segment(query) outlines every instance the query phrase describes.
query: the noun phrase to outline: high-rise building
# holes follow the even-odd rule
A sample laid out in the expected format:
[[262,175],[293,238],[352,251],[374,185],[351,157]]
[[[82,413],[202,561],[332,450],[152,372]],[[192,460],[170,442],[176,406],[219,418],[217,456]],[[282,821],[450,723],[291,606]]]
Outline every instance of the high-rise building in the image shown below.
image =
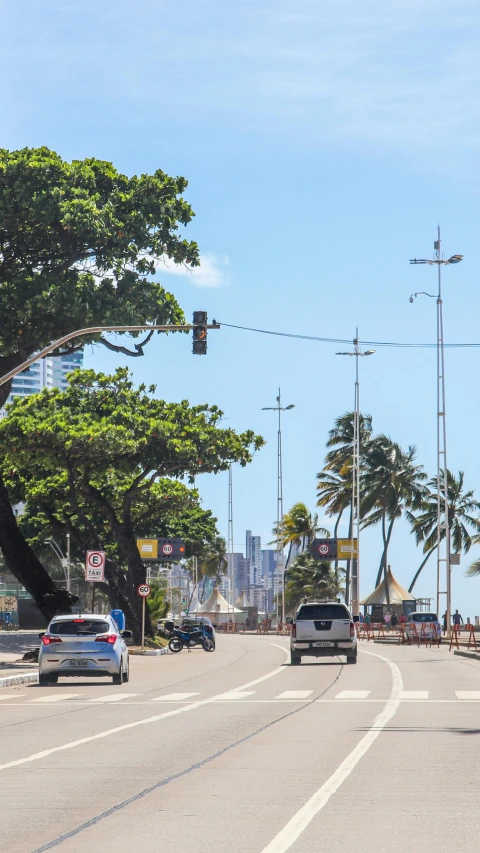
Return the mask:
[[262,576],[262,563],[261,540],[261,536],[253,536],[251,530],[246,530],[246,559],[249,560],[250,566],[250,585],[255,585],[261,582]]
[[13,378],[11,390],[6,403],[11,403],[14,399],[19,397],[23,398],[33,394],[39,393],[45,388],[58,388],[65,390],[68,384],[67,375],[74,370],[83,366],[83,350],[58,358],[46,357],[41,359]]

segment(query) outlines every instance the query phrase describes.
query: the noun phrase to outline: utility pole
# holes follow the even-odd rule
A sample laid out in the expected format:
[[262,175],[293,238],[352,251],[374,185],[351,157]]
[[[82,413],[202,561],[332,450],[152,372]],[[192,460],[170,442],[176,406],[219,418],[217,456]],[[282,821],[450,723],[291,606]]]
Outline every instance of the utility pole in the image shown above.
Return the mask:
[[[451,567],[447,453],[445,369],[442,284],[442,266],[460,263],[464,255],[453,255],[448,259],[442,258],[440,225],[437,229],[437,239],[434,243],[434,259],[412,259],[409,264],[425,264],[437,266],[438,284],[438,294],[432,294],[425,292],[416,292],[410,296],[411,304],[418,295],[424,295],[436,299],[437,341],[437,593],[436,597],[437,613],[440,616],[440,596],[446,595],[446,615],[447,637],[450,633],[451,619]],[[445,581],[445,589],[441,590],[442,582],[442,567]]]
[[70,569],[71,565],[70,544],[70,533],[67,533],[66,537],[67,539],[67,552],[66,559],[67,579],[66,577],[67,583],[67,591],[69,591],[70,593],[71,585]]
[[232,465],[229,466],[228,487],[228,521],[227,544],[227,555],[229,582],[230,591],[229,600],[229,605],[231,598],[232,612],[232,620],[235,624],[234,607],[235,594],[234,583],[234,563],[233,524],[233,488]]

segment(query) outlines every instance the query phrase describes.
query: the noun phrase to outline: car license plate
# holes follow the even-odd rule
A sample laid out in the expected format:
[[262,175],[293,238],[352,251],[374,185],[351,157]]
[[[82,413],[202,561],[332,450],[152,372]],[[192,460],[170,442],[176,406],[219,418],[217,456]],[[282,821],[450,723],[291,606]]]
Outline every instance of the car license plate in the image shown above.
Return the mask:
[[313,645],[316,647],[329,647],[333,646],[333,642],[325,641],[316,641]]
[[78,660],[70,660],[70,666],[77,667],[88,667],[88,660],[80,659]]

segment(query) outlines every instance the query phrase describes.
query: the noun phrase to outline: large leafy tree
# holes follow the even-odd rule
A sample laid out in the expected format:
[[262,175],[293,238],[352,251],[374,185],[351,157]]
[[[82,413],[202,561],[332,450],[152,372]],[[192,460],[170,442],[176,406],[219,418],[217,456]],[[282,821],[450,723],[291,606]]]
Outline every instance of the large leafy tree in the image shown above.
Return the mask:
[[387,577],[388,551],[395,522],[406,509],[417,508],[421,506],[426,494],[424,483],[427,476],[422,467],[416,464],[416,448],[411,446],[405,451],[386,435],[379,435],[370,442],[366,457],[366,465],[362,479],[362,513],[364,527],[380,524],[382,534],[383,550],[376,582],[378,586],[383,572],[385,581],[388,605],[388,590]]
[[[329,532],[318,526],[318,515],[310,511],[304,502],[296,502],[284,516],[281,527],[282,541],[283,546],[288,548],[286,568],[290,565],[293,547],[295,546],[302,552],[308,548],[311,542],[319,532],[327,536]],[[277,537],[277,524],[273,527],[273,532]]]
[[[225,471],[233,461],[245,466],[264,441],[250,430],[238,435],[234,430],[220,427],[222,412],[215,406],[190,406],[187,401],[169,403],[153,398],[155,386],[135,388],[127,371],[120,368],[112,377],[89,370],[74,373],[67,390],[44,390],[41,394],[15,401],[0,426],[0,449],[4,462],[4,474],[13,498],[35,501],[51,493],[55,518],[63,523],[83,549],[87,537],[90,548],[104,548],[109,555],[106,570],[107,583],[115,602],[126,611],[134,631],[139,631],[141,607],[135,588],[145,580],[145,570],[136,545],[137,536],[157,530],[162,516],[162,508],[175,494],[165,493],[164,480],[179,481],[190,480],[202,473]],[[46,615],[51,615],[52,607],[36,578],[35,565],[27,562],[18,572],[20,582],[24,584]],[[169,533],[182,533],[172,520]],[[150,518],[146,520],[145,511],[150,504]],[[37,483],[41,483],[41,496],[37,492]]]
[[[199,262],[197,245],[182,238],[177,231],[193,217],[192,207],[181,197],[188,183],[183,177],[172,178],[159,170],[150,175],[127,177],[116,170],[112,164],[92,158],[66,162],[56,153],[44,147],[14,151],[0,149],[0,377],[45,346],[74,330],[94,326],[181,323],[184,317],[176,301],[152,276],[160,258],[196,266]],[[68,606],[69,597],[56,587],[18,529],[5,485],[0,479],[0,546],[10,570],[20,580],[25,564],[34,570],[37,585],[55,608]],[[143,347],[151,337],[151,333],[129,348],[98,335],[93,339],[112,349],[135,356],[143,355]],[[4,404],[10,389],[7,383],[0,387],[0,406]],[[77,339],[65,352],[72,352],[87,341]]]
[[[451,539],[451,545],[455,553],[467,553],[478,538],[480,533],[480,503],[476,500],[474,490],[464,490],[464,472],[460,471],[457,476],[447,469],[447,487],[449,526]],[[437,477],[430,479],[427,485],[429,490],[423,500],[419,514],[407,512],[417,544],[423,543],[424,557],[411,582],[408,592],[412,592],[417,580],[428,560],[437,548]],[[440,532],[441,540],[445,539],[445,515],[441,519]],[[441,471],[441,505],[444,506],[443,471]]]

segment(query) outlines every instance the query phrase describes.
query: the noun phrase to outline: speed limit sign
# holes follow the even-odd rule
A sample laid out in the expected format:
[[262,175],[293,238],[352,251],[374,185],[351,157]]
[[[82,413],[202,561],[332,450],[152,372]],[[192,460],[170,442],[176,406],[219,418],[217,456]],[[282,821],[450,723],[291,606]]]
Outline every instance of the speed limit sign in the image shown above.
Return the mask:
[[138,588],[138,594],[143,598],[145,598],[149,596],[151,592],[151,587],[147,584],[140,584]]
[[328,545],[324,544],[323,544],[319,546],[319,553],[326,556],[329,552],[329,548]]
[[173,550],[173,545],[169,543],[166,543],[161,546],[161,554],[168,557],[172,555],[174,548]]

